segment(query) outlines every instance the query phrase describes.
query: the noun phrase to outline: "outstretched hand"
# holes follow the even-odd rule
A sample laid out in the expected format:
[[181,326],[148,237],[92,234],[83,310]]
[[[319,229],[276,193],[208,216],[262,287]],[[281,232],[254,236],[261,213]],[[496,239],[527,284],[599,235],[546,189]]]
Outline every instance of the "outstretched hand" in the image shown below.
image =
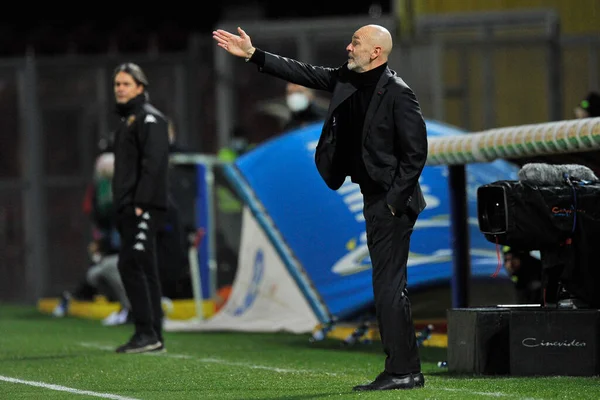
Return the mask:
[[252,45],[251,39],[239,26],[237,29],[239,36],[220,29],[213,31],[213,38],[217,41],[217,45],[228,51],[231,54],[235,56],[247,58],[251,57],[255,49]]

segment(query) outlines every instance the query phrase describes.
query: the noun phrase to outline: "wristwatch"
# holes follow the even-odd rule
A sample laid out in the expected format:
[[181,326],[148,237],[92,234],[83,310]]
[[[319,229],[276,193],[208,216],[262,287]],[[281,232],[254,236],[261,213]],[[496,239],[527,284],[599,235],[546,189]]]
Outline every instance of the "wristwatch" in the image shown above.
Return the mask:
[[245,62],[249,62],[252,57],[254,54],[256,50],[257,49],[255,49],[250,56],[245,58]]

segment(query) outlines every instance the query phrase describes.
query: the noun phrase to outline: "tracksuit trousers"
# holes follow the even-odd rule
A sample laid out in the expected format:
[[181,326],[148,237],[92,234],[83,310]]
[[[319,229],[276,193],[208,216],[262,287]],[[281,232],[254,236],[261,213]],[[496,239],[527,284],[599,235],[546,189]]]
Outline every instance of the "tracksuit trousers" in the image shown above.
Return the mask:
[[163,341],[162,329],[163,319],[163,312],[161,302],[161,290],[157,266],[156,247],[156,238],[157,230],[164,222],[164,212],[157,210],[144,210],[141,216],[137,216],[133,207],[127,207],[118,214],[118,227],[121,237],[121,246],[119,256],[118,267],[130,304],[136,334],[155,335],[158,340]]

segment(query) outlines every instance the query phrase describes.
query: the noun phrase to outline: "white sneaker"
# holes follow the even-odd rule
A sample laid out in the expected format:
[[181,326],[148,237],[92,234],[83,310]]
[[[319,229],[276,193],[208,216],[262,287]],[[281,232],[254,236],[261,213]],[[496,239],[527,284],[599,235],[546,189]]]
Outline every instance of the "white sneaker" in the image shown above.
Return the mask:
[[61,318],[65,316],[66,315],[66,311],[62,304],[58,304],[54,309],[52,313],[53,316],[56,317]]
[[70,303],[71,296],[69,292],[64,292],[61,296],[57,305],[54,309],[52,313],[53,316],[61,318],[68,314],[68,311]]
[[121,325],[127,323],[127,320],[129,312],[127,309],[123,309],[119,311],[116,311],[112,313],[101,322],[105,326],[110,326]]

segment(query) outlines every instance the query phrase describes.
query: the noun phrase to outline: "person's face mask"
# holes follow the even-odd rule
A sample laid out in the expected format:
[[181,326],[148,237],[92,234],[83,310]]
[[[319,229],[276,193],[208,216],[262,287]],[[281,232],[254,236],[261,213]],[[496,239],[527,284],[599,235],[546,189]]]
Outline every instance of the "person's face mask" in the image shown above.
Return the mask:
[[292,112],[297,112],[305,110],[309,105],[309,97],[302,93],[297,92],[295,93],[288,94],[286,99],[287,105]]

